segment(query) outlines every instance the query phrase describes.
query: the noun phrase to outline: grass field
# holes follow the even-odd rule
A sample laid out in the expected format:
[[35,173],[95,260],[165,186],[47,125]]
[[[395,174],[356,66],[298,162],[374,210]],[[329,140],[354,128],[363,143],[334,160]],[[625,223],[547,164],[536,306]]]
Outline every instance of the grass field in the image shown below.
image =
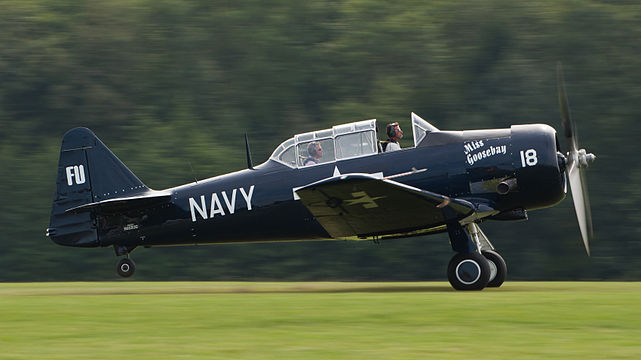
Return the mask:
[[0,359],[377,359],[473,359],[641,359],[641,283],[569,283],[509,282],[499,289],[487,289],[481,292],[454,292],[447,283],[275,283],[179,282],[166,283],[115,282],[111,283],[46,283],[0,284]]

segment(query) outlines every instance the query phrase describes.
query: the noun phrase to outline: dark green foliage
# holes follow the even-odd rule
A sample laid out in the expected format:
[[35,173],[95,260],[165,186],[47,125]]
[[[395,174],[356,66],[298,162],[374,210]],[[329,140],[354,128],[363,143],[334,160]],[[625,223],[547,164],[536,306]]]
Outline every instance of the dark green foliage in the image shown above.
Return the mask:
[[[58,1],[30,0],[3,2],[0,6],[0,217],[0,281],[113,279],[115,261],[112,249],[70,249],[57,246],[45,238],[61,137],[68,128],[89,126],[148,186],[159,189],[243,168],[245,164],[243,133],[248,132],[255,162],[265,160],[278,143],[296,133],[369,118],[400,122],[408,135],[403,146],[411,146],[409,114],[412,110],[442,129],[507,127],[511,124],[541,122],[560,128],[555,82],[555,63],[563,60],[570,103],[583,145],[599,157],[587,173],[596,232],[591,258],[585,257],[570,200],[554,208],[530,213],[529,223],[486,223],[482,225],[509,265],[508,279],[641,279],[639,208],[641,204],[639,127],[641,92],[641,7],[634,2],[558,1],[514,2],[501,0],[480,2],[296,1]],[[443,279],[451,253],[446,234],[431,237],[384,242],[379,247],[369,243],[336,242],[176,247],[136,251],[137,279],[384,280]]]

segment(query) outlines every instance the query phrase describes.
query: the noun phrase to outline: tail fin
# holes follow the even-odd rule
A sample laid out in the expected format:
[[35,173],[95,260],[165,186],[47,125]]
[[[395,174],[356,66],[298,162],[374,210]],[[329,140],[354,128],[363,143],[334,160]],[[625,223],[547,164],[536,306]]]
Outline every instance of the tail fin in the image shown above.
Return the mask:
[[94,247],[100,245],[97,228],[97,220],[92,212],[70,212],[66,210],[113,198],[138,195],[150,191],[95,135],[92,131],[86,128],[76,128],[67,132],[63,137],[58,168],[56,191],[54,196],[50,220],[50,226],[47,230],[47,235],[55,242],[62,245],[86,247]]

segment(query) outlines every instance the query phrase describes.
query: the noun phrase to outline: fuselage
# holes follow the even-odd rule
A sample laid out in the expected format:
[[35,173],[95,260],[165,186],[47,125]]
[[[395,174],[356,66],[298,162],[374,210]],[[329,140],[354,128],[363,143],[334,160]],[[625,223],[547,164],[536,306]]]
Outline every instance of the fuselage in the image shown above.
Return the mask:
[[[97,215],[99,247],[117,245],[130,247],[181,244],[317,240],[332,238],[297,198],[295,190],[316,181],[341,174],[358,173],[377,174],[407,185],[455,198],[462,198],[487,207],[491,216],[516,209],[531,210],[555,205],[565,197],[564,180],[557,156],[556,132],[548,125],[517,125],[507,129],[464,131],[441,131],[429,133],[417,146],[393,152],[379,153],[304,167],[291,167],[271,159],[253,169],[247,169],[164,190],[171,193],[171,201],[151,208],[129,211],[123,214]],[[498,183],[512,179],[515,186],[503,195],[497,192]]]

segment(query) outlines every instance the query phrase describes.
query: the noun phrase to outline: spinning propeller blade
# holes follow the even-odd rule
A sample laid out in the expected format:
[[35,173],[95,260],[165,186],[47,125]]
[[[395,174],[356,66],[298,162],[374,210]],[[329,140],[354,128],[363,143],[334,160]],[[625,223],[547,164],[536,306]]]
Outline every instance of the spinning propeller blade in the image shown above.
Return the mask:
[[591,214],[587,189],[582,169],[585,168],[596,159],[596,156],[590,153],[586,153],[585,149],[579,149],[575,126],[572,120],[566,92],[562,67],[560,61],[557,65],[557,81],[558,95],[561,117],[565,136],[569,144],[569,151],[567,154],[566,174],[570,184],[574,206],[582,237],[588,256],[590,255],[589,244],[589,239],[593,237],[593,231]]

